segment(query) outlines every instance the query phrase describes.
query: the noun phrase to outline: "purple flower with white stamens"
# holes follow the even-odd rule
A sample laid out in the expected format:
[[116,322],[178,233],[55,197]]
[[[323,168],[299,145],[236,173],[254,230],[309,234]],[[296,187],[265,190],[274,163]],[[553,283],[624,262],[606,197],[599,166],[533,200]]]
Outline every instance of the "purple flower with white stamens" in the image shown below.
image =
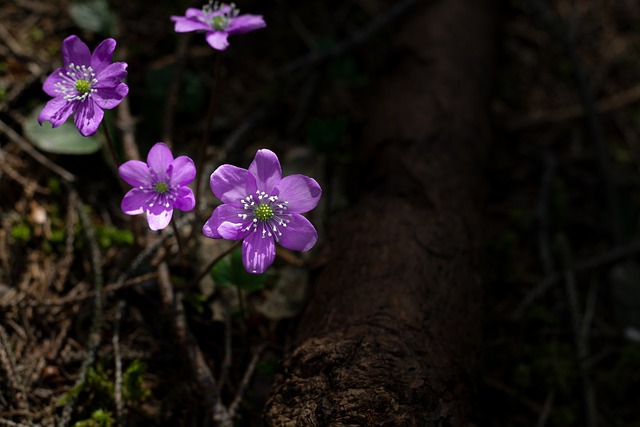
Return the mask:
[[275,247],[276,242],[288,249],[305,252],[314,246],[318,238],[315,228],[302,214],[314,209],[318,203],[322,192],[321,188],[313,178],[298,174],[282,177],[282,171],[277,155],[268,149],[260,149],[248,169],[249,170],[226,164],[219,167],[210,176],[210,186],[214,195],[224,203],[216,208],[202,230],[205,236],[216,239],[243,240],[242,249],[242,256],[244,267],[248,272],[257,274],[262,273],[274,262],[276,252]]
[[193,160],[186,156],[174,158],[168,146],[163,143],[159,142],[150,149],[147,159],[147,163],[137,160],[131,160],[119,166],[119,174],[126,182],[134,187],[124,197],[121,204],[121,209],[125,214],[134,215],[145,213],[149,226],[153,230],[159,230],[165,228],[171,220],[174,207],[184,211],[191,211],[195,206],[195,198],[191,189],[187,186],[195,179],[196,169]]
[[86,44],[74,35],[66,38],[62,45],[63,67],[56,70],[46,79],[43,85],[44,92],[53,97],[46,105],[40,113],[38,120],[41,125],[45,121],[51,122],[53,128],[62,124],[74,113],[74,122],[80,133],[84,136],[90,136],[95,134],[104,116],[104,109],[111,109],[117,106],[128,93],[128,86],[121,81],[127,76],[127,64],[123,62],[111,63],[116,44],[114,39],[109,38],[100,43],[92,54]]
[[185,16],[171,16],[171,20],[175,23],[174,31],[179,32],[206,31],[205,37],[208,44],[213,48],[217,50],[225,50],[229,44],[227,40],[229,35],[242,34],[266,27],[266,24],[262,16],[258,15],[244,14],[240,15],[234,3],[227,4],[215,2],[215,3],[210,2],[201,9],[191,8],[186,9]]

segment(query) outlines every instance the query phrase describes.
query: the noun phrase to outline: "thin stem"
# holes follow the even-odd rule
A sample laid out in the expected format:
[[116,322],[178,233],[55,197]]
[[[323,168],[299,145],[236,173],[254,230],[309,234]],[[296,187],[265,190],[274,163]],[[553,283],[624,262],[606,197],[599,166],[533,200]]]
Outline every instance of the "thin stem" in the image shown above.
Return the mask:
[[204,161],[207,146],[213,126],[217,103],[216,102],[216,93],[220,74],[221,62],[221,54],[216,54],[216,61],[214,67],[214,76],[207,114],[205,130],[203,137],[198,149],[196,160],[196,167],[195,198],[197,204],[200,199],[200,192],[203,173]]
[[116,168],[120,165],[120,161],[116,150],[112,140],[105,121],[103,119],[102,123],[102,127],[107,141],[107,145],[113,160]]
[[212,260],[191,283],[191,287],[196,285],[206,276],[216,263],[233,251],[235,248],[239,247],[243,240],[238,241]]
[[247,320],[246,309],[245,310],[244,297],[243,292],[240,286],[236,285],[237,294],[238,302],[238,307],[240,312],[240,316],[246,327]]
[[174,217],[172,217],[171,222],[171,224],[173,228],[174,234],[176,238],[181,256],[183,256],[186,254],[185,250],[185,246],[182,239],[179,228],[178,227]]

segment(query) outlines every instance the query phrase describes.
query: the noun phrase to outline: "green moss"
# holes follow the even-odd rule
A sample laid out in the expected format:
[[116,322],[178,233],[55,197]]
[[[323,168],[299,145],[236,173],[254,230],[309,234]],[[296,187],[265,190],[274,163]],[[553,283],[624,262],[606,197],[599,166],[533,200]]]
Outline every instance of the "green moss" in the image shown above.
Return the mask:
[[11,237],[17,241],[24,242],[31,240],[31,230],[29,226],[25,224],[15,224],[11,229]]
[[111,412],[102,409],[98,409],[92,413],[90,418],[85,420],[79,421],[74,424],[74,427],[111,427],[116,424]]
[[128,401],[136,401],[134,402],[142,401],[150,395],[150,391],[146,388],[143,380],[143,376],[148,368],[145,363],[136,359],[129,366],[123,374],[122,389],[123,398]]

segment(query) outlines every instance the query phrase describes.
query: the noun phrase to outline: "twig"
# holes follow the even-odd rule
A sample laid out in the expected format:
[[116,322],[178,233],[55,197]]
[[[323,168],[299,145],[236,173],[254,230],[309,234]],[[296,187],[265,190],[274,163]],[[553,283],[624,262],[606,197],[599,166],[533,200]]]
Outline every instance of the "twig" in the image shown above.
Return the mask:
[[22,424],[20,423],[16,423],[12,421],[1,418],[0,419],[0,425],[2,425],[10,427],[29,427],[29,425]]
[[557,162],[551,153],[545,153],[542,160],[543,166],[543,171],[542,180],[538,197],[538,202],[536,208],[536,217],[538,225],[538,249],[543,273],[547,276],[551,274],[554,268],[552,259],[549,248],[549,225],[548,204],[550,196],[551,185],[555,176],[557,168]]
[[216,389],[216,382],[195,339],[188,330],[183,306],[180,294],[174,295],[173,289],[170,279],[169,270],[166,262],[161,262],[158,267],[158,283],[162,299],[164,304],[171,316],[171,322],[176,336],[182,348],[189,365],[206,403],[207,409],[213,422],[215,417],[216,409],[219,399]]
[[[577,53],[574,41],[570,34],[563,31],[563,27],[555,22],[544,0],[532,0],[541,19],[551,32],[564,46],[573,68],[578,87],[579,94],[585,109],[585,119],[587,128],[598,158],[598,164],[603,187],[604,196],[612,242],[616,246],[622,243],[622,236],[619,219],[619,211],[617,193],[612,181],[609,163],[609,156],[604,138],[604,133],[601,122],[597,113],[592,89],[589,84],[587,75]],[[575,20],[570,22],[571,26],[575,28]]]
[[[574,273],[577,274],[592,270],[606,265],[640,252],[640,240],[626,245],[616,248],[575,264],[573,268]],[[564,277],[562,272],[554,272],[543,280],[523,298],[520,303],[512,313],[512,319],[515,320],[520,318],[526,308],[543,295],[555,284]]]
[[536,427],[544,427],[546,424],[552,408],[555,397],[555,391],[552,390],[548,393],[541,411],[539,415],[537,423],[536,422]]
[[560,249],[564,271],[565,287],[571,315],[571,320],[578,362],[579,373],[583,384],[583,394],[585,409],[586,425],[589,427],[597,427],[597,411],[595,389],[591,380],[590,370],[588,365],[589,351],[588,333],[584,334],[584,319],[581,314],[578,298],[575,275],[570,265],[569,245],[565,238],[561,236],[558,243]]
[[102,120],[102,126],[107,143],[108,150],[113,160],[115,169],[117,169],[121,163],[114,144],[111,138],[106,121]]
[[120,330],[123,316],[126,309],[126,301],[122,300],[118,304],[114,328],[114,334],[112,340],[115,362],[114,398],[116,411],[116,419],[118,427],[126,427],[126,420],[124,416],[124,406],[122,398],[122,359],[120,351]]
[[15,399],[19,408],[28,410],[27,392],[22,381],[19,380],[16,373],[16,361],[13,352],[10,347],[8,337],[4,328],[0,324],[0,369],[4,370],[8,384],[6,385],[13,390]]
[[220,377],[218,383],[218,395],[222,395],[222,390],[227,380],[232,364],[232,329],[231,314],[228,307],[224,307],[224,322],[225,329],[224,342],[224,356],[220,370]]
[[366,25],[365,27],[351,35],[348,39],[330,49],[321,51],[313,51],[291,62],[278,70],[274,76],[284,76],[305,67],[313,66],[334,57],[342,55],[350,50],[358,47],[367,41],[376,33],[399,17],[413,6],[419,3],[422,0],[404,0],[394,4]]
[[[144,262],[153,257],[162,246],[166,240],[173,236],[173,230],[169,229],[162,233],[139,254],[135,258],[126,271],[119,276],[114,286],[122,286],[134,271],[140,268]],[[193,220],[193,213],[190,213],[183,216],[177,222],[177,226],[180,227],[185,223]]]
[[36,180],[24,175],[19,172],[11,165],[10,165],[8,160],[11,156],[4,152],[1,146],[0,149],[0,169],[2,172],[22,186],[27,194],[32,194],[36,192],[42,194],[46,195],[50,194],[50,190],[48,188],[40,186],[36,181]]
[[131,114],[129,104],[129,97],[125,97],[119,105],[117,109],[118,118],[117,125],[121,132],[122,136],[122,145],[125,159],[130,160],[137,160],[141,158],[135,139],[135,121]]
[[216,263],[233,251],[233,250],[241,245],[242,241],[238,241],[213,259],[198,275],[197,277],[190,282],[189,289],[191,289],[194,287],[206,276]]
[[[26,301],[29,295],[22,293],[15,297],[15,292],[11,298],[3,297],[0,301],[0,308],[15,307],[56,307],[78,303],[91,298],[95,298],[96,293],[95,289],[84,293],[66,296],[59,298],[53,298],[30,300]],[[135,286],[147,281],[157,278],[157,273],[153,272],[145,274],[120,282],[112,283],[103,287],[103,298],[117,291],[131,286]]]
[[181,256],[185,256],[187,254],[185,246],[175,219],[173,216],[170,222],[171,222],[172,227],[178,246],[179,252]]
[[18,134],[2,120],[0,120],[0,132],[4,133],[7,137],[21,149],[32,157],[36,161],[48,169],[57,174],[65,180],[69,182],[75,182],[76,178],[75,176],[63,168],[52,162],[46,157],[40,153],[26,140]]
[[[588,113],[583,105],[575,105],[567,107],[548,111],[541,111],[533,112],[522,118],[510,122],[506,124],[507,129],[515,131],[546,124],[559,123],[582,118]],[[628,89],[610,96],[598,100],[595,104],[595,111],[601,114],[622,108],[635,103],[640,102],[640,84],[636,84]]]
[[[272,79],[290,74],[298,70],[315,66],[335,57],[342,55],[366,42],[376,33],[406,12],[413,6],[417,4],[422,0],[402,0],[382,13],[363,28],[341,43],[330,49],[321,51],[313,51],[300,57],[276,71],[269,79]],[[309,80],[303,72],[297,79],[288,82],[285,88],[271,101],[255,109],[242,124],[235,129],[224,141],[222,146],[228,154],[238,149],[239,142],[243,137],[270,113],[281,100],[286,99],[284,95],[290,92],[302,83]]]
[[[87,347],[86,356],[80,369],[80,373],[73,387],[81,387],[86,380],[86,375],[89,368],[94,362],[97,349],[100,345],[101,337],[100,331],[103,319],[103,288],[102,261],[100,252],[96,237],[95,230],[86,212],[83,204],[78,195],[76,193],[76,208],[78,212],[89,247],[91,262],[94,278],[95,297],[94,302],[94,309],[91,328]],[[69,423],[74,406],[78,396],[71,395],[63,410],[59,425],[63,427]],[[74,188],[69,190],[75,192]]]
[[263,343],[255,351],[251,360],[248,365],[235,397],[228,409],[226,422],[221,425],[224,427],[233,427],[233,422],[237,414],[238,409],[250,382],[258,362],[266,345]]
[[167,92],[164,112],[163,140],[170,147],[172,147],[174,130],[174,114],[178,101],[184,68],[185,66],[188,49],[191,39],[191,34],[182,34],[178,41],[175,56],[174,70],[169,88]]
[[[217,90],[219,85],[221,64],[221,53],[217,53],[215,61],[214,70],[213,81],[211,89],[210,100],[206,116],[205,129],[202,139],[197,151],[196,160],[195,200],[198,205],[200,202],[201,187],[205,184],[200,181],[202,181],[204,162],[206,152],[206,148],[210,141],[210,135],[212,130],[217,108],[218,95]],[[194,227],[190,236],[190,240],[192,239],[195,233],[195,229]]]
[[76,194],[75,192],[69,192],[67,206],[66,225],[65,230],[66,234],[65,243],[65,252],[57,267],[58,275],[53,283],[55,290],[61,291],[69,273],[74,257],[75,227],[78,219],[75,207],[77,203],[75,198]]

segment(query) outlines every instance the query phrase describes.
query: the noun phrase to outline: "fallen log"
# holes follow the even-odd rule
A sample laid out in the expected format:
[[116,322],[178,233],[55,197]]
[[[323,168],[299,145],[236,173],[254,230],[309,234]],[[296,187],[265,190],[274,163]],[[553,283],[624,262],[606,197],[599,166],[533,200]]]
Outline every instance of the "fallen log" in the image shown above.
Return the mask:
[[388,73],[380,79],[357,151],[359,198],[331,227],[330,260],[316,278],[314,292],[299,325],[296,342],[284,360],[263,413],[266,426],[362,425],[367,426],[469,425],[473,420],[473,398],[476,358],[480,341],[482,289],[477,264],[482,194],[482,167],[488,139],[488,117],[493,53],[495,4],[492,0],[446,0],[421,2],[403,22],[394,40],[398,49]]

